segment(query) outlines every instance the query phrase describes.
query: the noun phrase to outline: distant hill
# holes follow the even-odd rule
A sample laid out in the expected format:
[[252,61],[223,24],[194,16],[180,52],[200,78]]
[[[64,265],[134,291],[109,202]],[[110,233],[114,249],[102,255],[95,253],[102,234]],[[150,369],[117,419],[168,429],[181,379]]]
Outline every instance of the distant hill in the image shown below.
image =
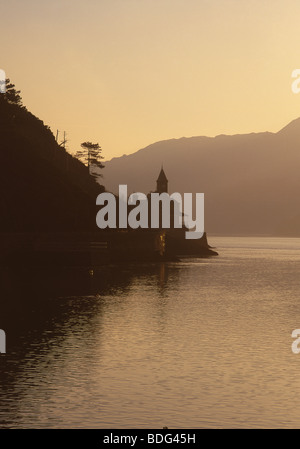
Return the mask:
[[148,192],[155,189],[155,182],[162,164],[169,180],[169,192],[205,192],[205,223],[207,234],[236,235],[277,235],[300,236],[300,208],[299,204],[300,184],[300,117],[276,133],[267,132],[228,136],[220,135],[213,138],[205,137],[194,137],[168,140],[155,143],[130,155],[112,159],[106,162],[104,182],[107,189],[117,193],[119,183],[127,184],[130,192],[137,191]]
[[96,212],[95,200],[96,195],[104,189],[93,181],[88,172],[88,168],[69,154],[58,144],[49,128],[40,120],[29,112],[21,103],[21,99],[13,87],[7,94],[0,94],[0,155],[1,159],[0,170],[0,205],[1,211],[0,232],[39,232],[72,231],[87,231],[94,228]]

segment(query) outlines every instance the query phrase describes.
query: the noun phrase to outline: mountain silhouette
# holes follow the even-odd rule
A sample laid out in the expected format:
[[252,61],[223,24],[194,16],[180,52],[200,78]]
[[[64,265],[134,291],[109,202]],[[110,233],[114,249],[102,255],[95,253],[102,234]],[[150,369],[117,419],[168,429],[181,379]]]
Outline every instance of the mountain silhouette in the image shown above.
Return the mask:
[[0,174],[0,203],[1,211],[0,232],[24,233],[68,231],[87,231],[94,230],[96,211],[95,199],[98,193],[104,190],[103,186],[97,185],[89,174],[88,168],[77,159],[73,157],[57,142],[49,128],[22,105],[19,94],[12,88],[8,91],[9,95],[0,94],[0,153],[1,157]]
[[208,234],[231,235],[277,235],[300,236],[300,213],[299,204],[300,182],[300,117],[276,133],[267,132],[209,137],[202,136],[167,140],[155,143],[130,155],[116,158],[106,162],[104,182],[107,190],[117,192],[119,184],[127,184],[129,192],[146,192],[154,190],[158,168],[163,164],[169,183],[169,192],[205,192],[205,226]]

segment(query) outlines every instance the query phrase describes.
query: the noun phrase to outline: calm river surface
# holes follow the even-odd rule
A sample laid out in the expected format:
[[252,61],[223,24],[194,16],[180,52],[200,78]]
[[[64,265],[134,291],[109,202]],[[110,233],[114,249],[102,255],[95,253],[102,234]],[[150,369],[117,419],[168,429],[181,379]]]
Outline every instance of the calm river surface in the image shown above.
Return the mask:
[[174,428],[300,427],[300,354],[293,354],[291,332],[300,327],[300,239],[260,238],[233,238],[209,237],[209,243],[217,248],[220,257],[205,259],[185,259],[178,263],[115,267],[103,269],[62,270],[54,274],[40,270],[20,273],[19,269],[1,272],[1,297],[0,326],[7,334],[7,354],[0,354],[0,428],[160,428],[166,426]]

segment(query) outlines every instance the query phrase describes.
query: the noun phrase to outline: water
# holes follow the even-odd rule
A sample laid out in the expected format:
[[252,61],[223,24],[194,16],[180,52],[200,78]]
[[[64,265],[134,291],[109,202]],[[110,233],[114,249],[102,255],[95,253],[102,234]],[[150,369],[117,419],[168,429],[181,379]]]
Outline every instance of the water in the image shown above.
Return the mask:
[[293,354],[291,332],[300,327],[300,239],[256,238],[210,238],[210,244],[217,247],[220,257],[208,259],[186,259],[179,263],[116,267],[101,269],[63,270],[51,274],[42,270],[27,272],[1,270],[1,306],[0,327],[7,333],[7,354],[0,354],[0,426],[16,428],[159,428],[166,426],[173,428],[300,427],[300,355]]

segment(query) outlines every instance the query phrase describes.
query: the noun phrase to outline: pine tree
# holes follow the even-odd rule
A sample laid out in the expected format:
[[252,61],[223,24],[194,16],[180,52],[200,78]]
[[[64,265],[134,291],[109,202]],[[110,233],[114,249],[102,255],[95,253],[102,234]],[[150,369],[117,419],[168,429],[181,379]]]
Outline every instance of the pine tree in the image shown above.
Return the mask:
[[88,166],[90,175],[97,181],[97,177],[103,177],[99,170],[105,168],[101,161],[103,158],[102,153],[101,155],[102,150],[98,143],[94,144],[91,142],[84,142],[81,144],[82,150],[77,151],[75,156],[80,160],[86,165]]
[[6,78],[5,82],[6,88],[5,87],[5,92],[0,94],[0,99],[8,102],[8,103],[16,105],[22,107],[22,99],[20,93],[20,91],[16,90],[15,85],[9,81],[11,80]]

